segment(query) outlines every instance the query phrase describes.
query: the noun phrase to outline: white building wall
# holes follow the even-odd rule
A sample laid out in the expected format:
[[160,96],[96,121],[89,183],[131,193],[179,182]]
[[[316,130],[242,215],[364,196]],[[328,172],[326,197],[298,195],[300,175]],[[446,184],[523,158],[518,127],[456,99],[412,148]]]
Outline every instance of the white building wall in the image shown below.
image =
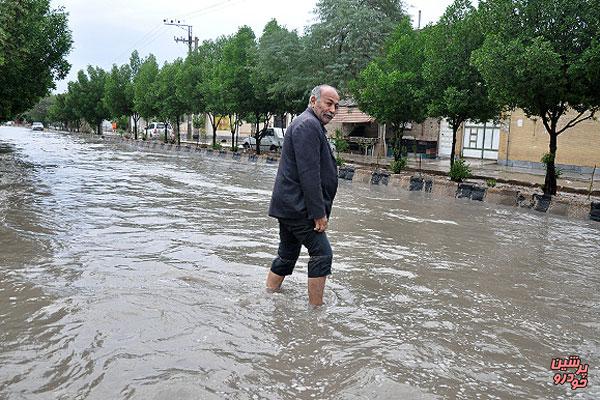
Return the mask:
[[438,157],[443,158],[449,158],[451,154],[452,146],[452,139],[453,133],[451,128],[448,123],[447,119],[442,119],[440,123],[440,131],[438,143]]

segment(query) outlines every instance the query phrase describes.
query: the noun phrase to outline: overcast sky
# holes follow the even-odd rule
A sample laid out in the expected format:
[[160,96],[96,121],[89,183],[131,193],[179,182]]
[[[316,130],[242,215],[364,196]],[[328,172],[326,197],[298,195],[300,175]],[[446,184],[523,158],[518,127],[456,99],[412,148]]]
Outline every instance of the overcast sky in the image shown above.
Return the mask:
[[[185,57],[187,50],[186,43],[175,43],[174,37],[187,37],[187,31],[177,27],[163,25],[163,19],[179,19],[183,23],[193,26],[193,36],[197,36],[201,41],[235,33],[240,25],[248,25],[253,29],[256,35],[260,35],[266,23],[273,18],[289,29],[295,29],[300,33],[314,21],[313,11],[317,0],[173,0],[165,1],[131,0],[50,0],[54,8],[61,6],[69,13],[69,24],[73,37],[73,49],[68,57],[72,67],[70,72],[65,80],[58,82],[56,92],[60,93],[66,91],[68,81],[74,80],[78,71],[90,65],[97,66],[108,70],[115,63],[119,65],[126,63],[132,51],[136,48],[142,57],[152,53],[156,56],[160,64],[178,57]],[[452,0],[410,0],[405,3],[416,27],[418,10],[422,11],[422,26],[435,21],[440,17]]]

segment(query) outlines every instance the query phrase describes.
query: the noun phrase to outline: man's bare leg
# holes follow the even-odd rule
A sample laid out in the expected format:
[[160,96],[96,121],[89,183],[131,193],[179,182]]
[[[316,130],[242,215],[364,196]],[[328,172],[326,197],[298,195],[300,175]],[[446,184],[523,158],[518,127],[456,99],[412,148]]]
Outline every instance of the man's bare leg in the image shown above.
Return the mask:
[[308,286],[309,304],[315,306],[319,306],[323,304],[323,296],[326,278],[326,276],[322,277],[308,278]]
[[271,271],[269,271],[266,282],[266,286],[267,290],[272,291],[276,291],[280,289],[281,285],[284,280],[285,276],[281,276],[276,274]]

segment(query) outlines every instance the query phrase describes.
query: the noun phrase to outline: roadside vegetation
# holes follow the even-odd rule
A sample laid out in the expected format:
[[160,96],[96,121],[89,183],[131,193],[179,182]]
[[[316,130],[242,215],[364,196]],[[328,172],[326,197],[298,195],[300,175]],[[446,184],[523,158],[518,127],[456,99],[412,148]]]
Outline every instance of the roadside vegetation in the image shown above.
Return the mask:
[[[407,164],[401,148],[403,135],[411,125],[428,117],[446,118],[453,132],[450,177],[463,180],[469,167],[455,156],[457,132],[465,120],[480,122],[501,118],[504,112],[520,107],[528,116],[541,119],[549,138],[548,155],[544,157],[546,172],[544,191],[546,195],[556,195],[558,136],[580,123],[596,117],[600,104],[600,10],[596,0],[480,0],[476,8],[469,0],[455,0],[438,22],[416,30],[402,2],[395,0],[320,0],[315,11],[316,21],[301,34],[287,29],[273,20],[267,24],[259,38],[248,26],[241,27],[235,34],[205,41],[184,59],[173,60],[160,66],[152,54],[142,58],[135,50],[127,64],[113,66],[109,72],[93,66],[81,71],[66,93],[41,99],[52,85],[47,83],[44,90],[32,87],[28,100],[12,100],[9,92],[0,101],[0,117],[14,116],[35,105],[28,113],[32,117],[60,123],[67,129],[78,129],[82,120],[97,129],[103,119],[132,118],[134,136],[138,138],[138,120],[157,119],[178,128],[183,115],[206,115],[211,127],[212,146],[217,147],[216,131],[222,117],[230,120],[233,148],[236,130],[242,120],[255,124],[256,152],[272,116],[297,115],[307,106],[309,89],[322,82],[339,87],[342,98],[355,100],[361,109],[386,125],[394,159],[393,171],[401,171]],[[14,75],[22,66],[6,75],[2,73],[12,62],[7,50],[0,54],[0,79]],[[48,65],[49,75],[58,80],[69,69],[62,63]],[[70,47],[70,33],[64,28],[57,31],[61,38],[63,58]],[[13,13],[18,1],[1,1],[0,6]],[[67,17],[61,11],[47,12],[58,22]],[[338,147],[337,161],[343,164],[342,148]],[[3,81],[2,88],[11,87],[12,81]]]

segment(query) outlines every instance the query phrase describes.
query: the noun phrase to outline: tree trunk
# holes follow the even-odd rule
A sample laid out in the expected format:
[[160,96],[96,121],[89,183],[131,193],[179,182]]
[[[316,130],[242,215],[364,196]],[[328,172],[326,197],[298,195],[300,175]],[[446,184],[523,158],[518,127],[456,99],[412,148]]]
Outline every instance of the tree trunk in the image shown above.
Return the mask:
[[452,145],[450,159],[450,167],[451,169],[454,163],[456,150],[457,132],[460,126],[460,124],[456,123],[457,124],[453,123],[452,126],[453,136],[452,141]]
[[256,131],[255,135],[256,149],[256,154],[259,155],[260,155],[260,138],[261,140],[260,131],[260,114],[255,114],[256,120]]
[[137,142],[138,139],[138,124],[139,116],[136,115],[138,114],[134,114],[133,116],[134,124],[134,137]]
[[216,148],[217,129],[217,124],[214,122],[211,123],[211,124],[213,132],[212,143],[212,147],[215,148]]
[[102,124],[101,122],[97,124],[97,135],[101,135],[102,133],[101,128],[102,130]]
[[556,169],[555,166],[555,158],[557,150],[557,138],[556,129],[553,125],[553,131],[549,132],[550,138],[549,151],[551,156],[550,156],[546,166],[546,173],[544,187],[544,195],[549,196],[556,195],[557,191]]
[[230,128],[231,136],[231,150],[234,152],[237,146],[237,143],[235,143],[235,136],[237,124],[237,120],[234,115],[229,115]]
[[180,126],[179,128],[180,122],[180,117],[178,116],[176,117],[177,129],[177,145],[180,146]]

